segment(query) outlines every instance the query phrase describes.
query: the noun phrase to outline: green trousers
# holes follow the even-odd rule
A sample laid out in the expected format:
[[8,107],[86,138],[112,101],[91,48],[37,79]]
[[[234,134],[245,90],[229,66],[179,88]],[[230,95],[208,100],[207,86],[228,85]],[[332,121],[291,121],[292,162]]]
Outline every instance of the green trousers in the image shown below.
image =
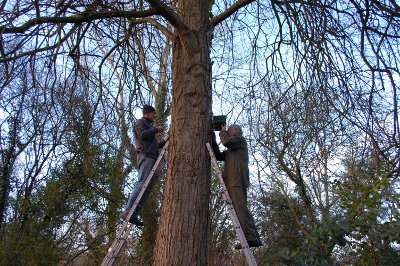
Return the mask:
[[252,241],[253,242],[260,241],[260,238],[256,228],[254,220],[247,206],[247,193],[246,189],[241,186],[231,186],[226,188],[227,189],[233,204],[241,226],[245,236],[248,242]]

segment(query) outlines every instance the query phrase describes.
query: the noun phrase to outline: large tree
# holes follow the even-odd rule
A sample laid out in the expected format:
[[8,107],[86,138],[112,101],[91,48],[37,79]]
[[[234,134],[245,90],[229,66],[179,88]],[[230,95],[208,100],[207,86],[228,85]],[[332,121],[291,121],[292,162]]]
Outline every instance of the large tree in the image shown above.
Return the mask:
[[[335,211],[330,163],[339,157],[341,150],[360,140],[370,139],[378,157],[388,166],[388,177],[396,179],[399,173],[400,135],[398,112],[399,89],[397,81],[399,74],[399,5],[393,1],[253,1],[249,0],[191,1],[69,1],[23,1],[2,1],[0,26],[1,138],[1,165],[0,214],[4,224],[20,217],[22,225],[27,219],[16,210],[8,211],[13,198],[22,199],[21,212],[29,213],[32,195],[49,180],[46,170],[55,165],[62,169],[64,159],[75,160],[65,148],[68,137],[68,120],[79,119],[73,106],[68,106],[68,100],[81,93],[90,107],[86,131],[82,133],[84,144],[90,139],[104,148],[119,147],[118,164],[125,167],[123,172],[128,176],[135,156],[127,137],[131,137],[136,108],[145,103],[157,101],[156,91],[151,83],[164,74],[172,76],[172,118],[169,168],[164,190],[164,201],[155,259],[155,264],[207,264],[207,213],[210,170],[205,144],[210,126],[212,81],[214,97],[225,104],[221,109],[229,114],[230,122],[248,116],[250,135],[249,143],[256,159],[260,159],[260,167],[272,176],[276,185],[290,184],[288,193],[296,193],[303,202],[307,222],[303,229],[313,237],[319,231],[325,234],[325,223],[332,221]],[[171,67],[157,74],[164,49],[171,40],[173,49]],[[327,245],[313,245],[321,250],[323,259],[328,262],[336,242],[331,238]],[[116,188],[104,187],[104,203],[110,204],[109,194],[119,194]],[[118,207],[110,205],[109,222],[115,221]],[[96,221],[99,215],[91,213],[89,217]],[[126,152],[132,152],[127,160]],[[260,178],[261,185],[267,180]]]
[[[171,148],[169,155],[169,167],[164,189],[163,205],[154,264],[159,265],[205,265],[207,260],[208,206],[210,182],[210,167],[208,155],[205,148],[211,123],[211,72],[210,45],[213,28],[221,17],[210,21],[209,16],[211,6],[209,1],[178,1],[177,12],[157,1],[148,1],[157,10],[175,27],[174,36],[172,70],[172,81],[173,85],[172,104]],[[231,13],[241,6],[253,1],[240,1],[229,12]]]

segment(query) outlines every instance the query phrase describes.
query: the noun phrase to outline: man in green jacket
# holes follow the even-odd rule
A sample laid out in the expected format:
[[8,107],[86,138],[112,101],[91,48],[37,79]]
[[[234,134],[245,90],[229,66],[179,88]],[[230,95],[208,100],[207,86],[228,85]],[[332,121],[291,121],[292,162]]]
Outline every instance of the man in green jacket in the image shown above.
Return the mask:
[[[229,127],[226,132],[224,125],[219,133],[222,144],[228,149],[222,152],[220,151],[213,131],[213,136],[212,147],[218,161],[225,161],[225,164],[223,174],[223,178],[245,236],[250,247],[258,247],[263,245],[261,241],[255,225],[254,220],[247,206],[247,189],[250,184],[249,177],[249,171],[248,164],[249,160],[247,144],[242,132],[240,126],[234,124]],[[236,249],[242,249],[241,244],[234,245]]]

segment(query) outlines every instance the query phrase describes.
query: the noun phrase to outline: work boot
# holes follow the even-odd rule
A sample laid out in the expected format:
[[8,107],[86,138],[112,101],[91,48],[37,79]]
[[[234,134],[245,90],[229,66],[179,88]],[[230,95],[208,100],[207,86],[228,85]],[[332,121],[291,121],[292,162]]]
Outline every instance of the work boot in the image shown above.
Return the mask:
[[139,227],[141,226],[145,226],[144,225],[143,221],[139,219],[139,218],[135,216],[135,217],[132,216],[129,220],[129,222]]
[[[263,243],[259,240],[255,241],[248,241],[249,248],[250,247],[258,247],[263,246]],[[241,243],[237,243],[235,246],[235,249],[242,249]]]
[[[132,216],[129,220],[128,222],[133,224],[137,226],[144,226],[143,221],[141,221],[138,217],[134,216]],[[120,216],[120,220],[121,218],[124,222],[126,220],[129,213],[129,212],[124,211],[126,212],[121,213]]]

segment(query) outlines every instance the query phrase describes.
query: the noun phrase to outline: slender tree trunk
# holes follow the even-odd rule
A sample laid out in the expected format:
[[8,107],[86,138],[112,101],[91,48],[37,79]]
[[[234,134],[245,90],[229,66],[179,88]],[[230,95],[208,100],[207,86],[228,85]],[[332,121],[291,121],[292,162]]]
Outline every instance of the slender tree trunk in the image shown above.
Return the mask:
[[[153,260],[156,240],[160,215],[160,208],[159,203],[162,196],[160,182],[165,173],[164,169],[159,174],[158,180],[151,192],[141,212],[141,216],[145,225],[143,229],[143,233],[140,240],[141,246],[141,260],[144,265],[150,265]],[[161,125],[165,126],[167,121],[167,80],[166,75],[171,47],[170,40],[165,45],[161,60],[159,71],[158,88],[155,94],[157,95],[156,100],[155,108],[157,112],[157,116],[155,120],[155,125],[159,126]],[[161,141],[165,136],[159,136]]]
[[14,163],[13,155],[11,149],[9,150],[4,150],[1,155],[0,168],[2,171],[0,175],[0,228],[1,230],[3,226],[3,222],[5,221],[7,206],[8,208],[8,202],[10,187],[11,187],[10,180],[13,167]]
[[210,0],[188,0],[179,2],[180,14],[185,23],[191,29],[183,31],[179,29],[175,30],[175,39],[173,47],[173,60],[172,64],[173,82],[172,122],[170,136],[170,145],[167,176],[164,188],[164,193],[160,224],[157,241],[154,265],[207,265],[207,249],[208,211],[210,180],[210,159],[205,145],[209,138],[208,133],[211,128],[211,85],[210,76],[211,70],[209,44],[207,33],[209,26],[208,12]]

